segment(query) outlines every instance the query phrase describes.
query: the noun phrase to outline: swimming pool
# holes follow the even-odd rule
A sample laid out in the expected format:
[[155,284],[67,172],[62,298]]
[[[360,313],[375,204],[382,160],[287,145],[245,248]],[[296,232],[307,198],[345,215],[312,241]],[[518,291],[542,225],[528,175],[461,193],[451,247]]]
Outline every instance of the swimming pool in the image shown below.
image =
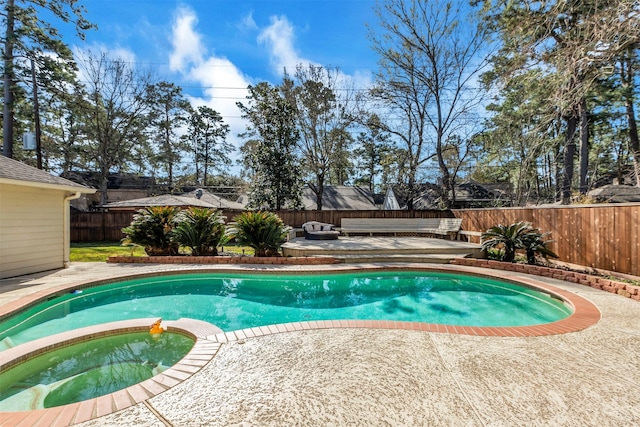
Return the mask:
[[62,331],[111,321],[147,317],[160,317],[166,320],[188,318],[203,320],[228,331],[279,323],[337,319],[388,320],[470,326],[519,326],[549,323],[568,317],[573,312],[564,302],[545,293],[505,281],[453,273],[413,271],[365,271],[354,273],[288,274],[241,273],[172,274],[128,280],[91,287],[53,297],[0,322],[0,342],[6,348]]
[[94,338],[89,337],[81,342],[54,348],[36,355],[0,373],[0,411],[22,411],[54,407],[82,401],[114,392],[148,379],[164,371],[182,359],[193,347],[195,339],[179,333],[166,332],[158,336],[151,336],[147,330],[143,332],[122,333]]

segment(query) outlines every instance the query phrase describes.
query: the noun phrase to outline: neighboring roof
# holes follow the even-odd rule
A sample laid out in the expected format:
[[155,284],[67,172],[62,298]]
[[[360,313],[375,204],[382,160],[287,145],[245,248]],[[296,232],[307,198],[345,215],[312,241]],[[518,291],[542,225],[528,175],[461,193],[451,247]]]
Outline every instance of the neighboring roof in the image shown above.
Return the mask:
[[610,184],[595,189],[588,192],[587,195],[598,200],[598,201],[614,203],[640,202],[640,187],[625,185],[614,185]]
[[[244,210],[246,204],[234,201],[229,200],[218,196],[203,189],[197,189],[182,195],[186,197],[191,197],[198,198],[202,201],[209,203],[215,207],[222,209],[231,209]],[[201,193],[200,197],[198,197],[198,193]]]
[[223,199],[210,193],[203,192],[201,198],[196,198],[196,191],[179,196],[170,194],[108,203],[103,207],[108,208],[139,208],[153,206],[189,206],[204,207],[220,209],[237,209],[241,210],[245,208],[240,204]]
[[[497,200],[507,200],[505,189],[509,187],[502,184],[482,184],[472,181],[469,181],[456,185],[455,190],[456,204],[475,205],[481,205],[494,202]],[[438,209],[441,205],[441,188],[434,184],[427,183],[418,185],[417,195],[413,202],[413,208],[417,210],[424,209]],[[407,205],[407,197],[406,190],[399,186],[394,186],[395,196],[400,206],[404,209]]]
[[[322,210],[373,210],[378,208],[374,203],[373,194],[367,189],[356,186],[325,186],[323,191]],[[316,195],[307,185],[303,189],[303,195],[302,199],[305,210],[315,210],[317,206]]]
[[53,188],[62,190],[86,193],[94,193],[96,190],[53,175],[45,171],[41,170],[4,156],[0,155],[0,183],[36,187]]
[[399,210],[401,209],[391,186],[389,186],[386,193],[383,206],[383,210]]
[[[126,173],[111,173],[107,175],[107,189],[142,189],[146,190],[155,186],[155,178]],[[65,178],[77,183],[94,188],[100,188],[101,182],[100,174],[98,172],[90,171],[70,171],[61,175]]]

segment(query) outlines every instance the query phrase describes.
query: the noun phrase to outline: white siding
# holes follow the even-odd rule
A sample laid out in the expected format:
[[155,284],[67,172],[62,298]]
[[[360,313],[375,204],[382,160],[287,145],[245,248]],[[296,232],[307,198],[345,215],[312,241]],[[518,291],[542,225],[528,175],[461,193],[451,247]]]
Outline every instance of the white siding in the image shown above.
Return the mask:
[[64,267],[64,198],[66,193],[62,191],[4,184],[0,184],[0,278],[10,277],[37,272],[60,268]]

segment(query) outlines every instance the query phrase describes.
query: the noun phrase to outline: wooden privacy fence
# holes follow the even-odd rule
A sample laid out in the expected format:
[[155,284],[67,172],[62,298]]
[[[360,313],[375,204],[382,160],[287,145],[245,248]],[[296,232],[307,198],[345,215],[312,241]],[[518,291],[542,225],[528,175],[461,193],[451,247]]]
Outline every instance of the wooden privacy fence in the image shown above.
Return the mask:
[[[553,241],[552,248],[564,262],[640,276],[640,202],[635,204],[558,206],[548,207],[475,209],[465,209],[450,211],[390,211],[378,210],[356,211],[276,211],[285,224],[298,228],[305,222],[313,220],[339,225],[342,218],[418,218],[455,217],[462,218],[462,229],[469,231],[482,231],[499,224],[507,225],[519,221],[528,221],[543,232],[550,231]],[[120,229],[129,225],[135,212],[130,211],[71,213],[71,242],[118,241],[124,237]],[[224,210],[228,222],[241,211]]]
[[543,232],[551,231],[551,239],[555,240],[551,247],[560,257],[561,261],[574,264],[640,276],[640,203],[629,204],[585,205],[519,208],[471,209],[454,210],[455,216],[463,219],[462,226],[465,231],[484,231],[491,227],[499,224],[508,225],[518,221],[528,221]]
[[[109,211],[105,212],[75,212],[71,214],[71,242],[94,242],[107,241],[111,242],[120,241],[124,236],[121,231],[122,228],[128,226],[132,221],[135,211]],[[329,223],[339,226],[342,218],[421,218],[454,217],[450,211],[431,210],[417,211],[389,211],[377,210],[355,211],[303,211],[281,210],[276,212],[286,225],[299,229],[306,221],[317,221]],[[243,211],[235,210],[222,210],[228,222]]]

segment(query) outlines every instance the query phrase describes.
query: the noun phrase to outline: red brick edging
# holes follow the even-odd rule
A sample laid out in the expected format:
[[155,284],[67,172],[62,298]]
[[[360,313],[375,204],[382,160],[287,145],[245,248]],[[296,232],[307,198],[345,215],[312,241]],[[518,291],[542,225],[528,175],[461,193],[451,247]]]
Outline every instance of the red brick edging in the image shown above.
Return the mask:
[[334,264],[339,263],[337,259],[329,256],[317,257],[264,257],[242,256],[109,256],[107,263],[173,264],[271,264],[294,265],[315,265]]
[[466,258],[460,258],[451,260],[450,264],[468,266],[489,268],[493,269],[518,272],[557,279],[583,285],[617,294],[640,302],[640,286],[636,286],[628,283],[609,279],[584,273],[547,267],[534,265],[503,262],[494,260]]

